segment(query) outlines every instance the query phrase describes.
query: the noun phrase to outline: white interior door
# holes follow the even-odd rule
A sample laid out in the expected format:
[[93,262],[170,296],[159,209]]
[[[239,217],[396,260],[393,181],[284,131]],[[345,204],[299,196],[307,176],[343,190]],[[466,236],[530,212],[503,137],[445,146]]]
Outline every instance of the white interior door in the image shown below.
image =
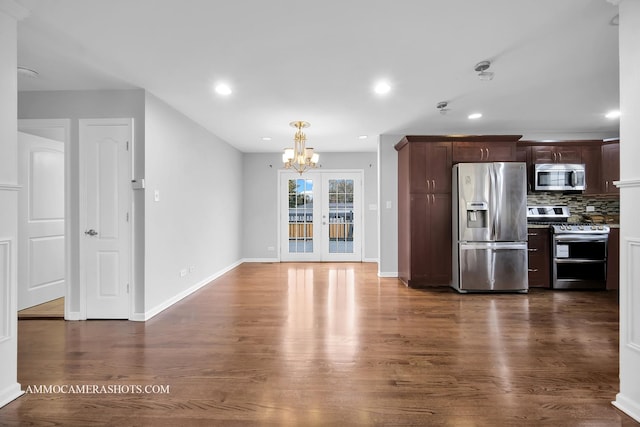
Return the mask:
[[86,318],[107,318],[114,319],[130,317],[130,306],[129,287],[130,279],[131,229],[129,220],[131,205],[131,171],[132,119],[86,119],[79,122],[80,142],[80,266],[81,288],[85,290]]
[[362,172],[324,172],[312,171],[303,174],[284,172],[280,175],[281,212],[280,257],[281,261],[361,261],[362,219],[361,204]]
[[64,185],[65,165],[64,142],[24,133],[18,131],[18,165],[19,183],[22,188],[19,194],[19,204],[18,309],[21,310],[65,296],[65,245],[64,210],[65,198]]

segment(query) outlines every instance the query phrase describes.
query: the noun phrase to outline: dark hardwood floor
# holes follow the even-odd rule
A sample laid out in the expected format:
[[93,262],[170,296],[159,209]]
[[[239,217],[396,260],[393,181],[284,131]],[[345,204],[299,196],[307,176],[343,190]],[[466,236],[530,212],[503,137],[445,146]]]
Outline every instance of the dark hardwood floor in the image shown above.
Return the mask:
[[533,290],[528,294],[458,294],[451,290],[411,290],[394,279],[378,279],[375,264],[246,263],[147,322],[109,321],[19,320],[19,381],[24,389],[45,385],[88,386],[169,386],[169,393],[28,393],[0,410],[0,425],[171,425],[295,425],[548,426],[625,426],[638,425],[611,405],[618,390],[618,308],[616,292],[578,292]]

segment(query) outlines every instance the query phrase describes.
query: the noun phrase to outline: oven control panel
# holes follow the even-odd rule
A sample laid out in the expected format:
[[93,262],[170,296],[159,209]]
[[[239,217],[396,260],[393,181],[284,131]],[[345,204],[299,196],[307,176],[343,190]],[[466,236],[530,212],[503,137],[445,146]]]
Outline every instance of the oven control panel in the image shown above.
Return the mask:
[[588,224],[557,224],[552,226],[554,233],[578,233],[582,234],[591,233],[609,233],[610,229],[608,225]]

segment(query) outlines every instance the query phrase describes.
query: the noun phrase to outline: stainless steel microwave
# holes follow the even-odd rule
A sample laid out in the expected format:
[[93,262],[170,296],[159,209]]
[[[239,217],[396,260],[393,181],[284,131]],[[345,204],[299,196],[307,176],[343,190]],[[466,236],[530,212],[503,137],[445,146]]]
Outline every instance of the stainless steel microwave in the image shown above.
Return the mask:
[[537,191],[582,191],[586,189],[585,164],[535,164],[534,174],[535,184],[534,189]]

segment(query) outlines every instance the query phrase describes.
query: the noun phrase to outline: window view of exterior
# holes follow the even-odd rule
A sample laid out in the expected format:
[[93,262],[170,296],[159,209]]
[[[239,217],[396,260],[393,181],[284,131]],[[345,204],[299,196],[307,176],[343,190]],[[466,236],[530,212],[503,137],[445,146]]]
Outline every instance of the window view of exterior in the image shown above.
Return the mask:
[[289,199],[289,253],[313,253],[313,180],[299,179],[291,179],[288,181]]

